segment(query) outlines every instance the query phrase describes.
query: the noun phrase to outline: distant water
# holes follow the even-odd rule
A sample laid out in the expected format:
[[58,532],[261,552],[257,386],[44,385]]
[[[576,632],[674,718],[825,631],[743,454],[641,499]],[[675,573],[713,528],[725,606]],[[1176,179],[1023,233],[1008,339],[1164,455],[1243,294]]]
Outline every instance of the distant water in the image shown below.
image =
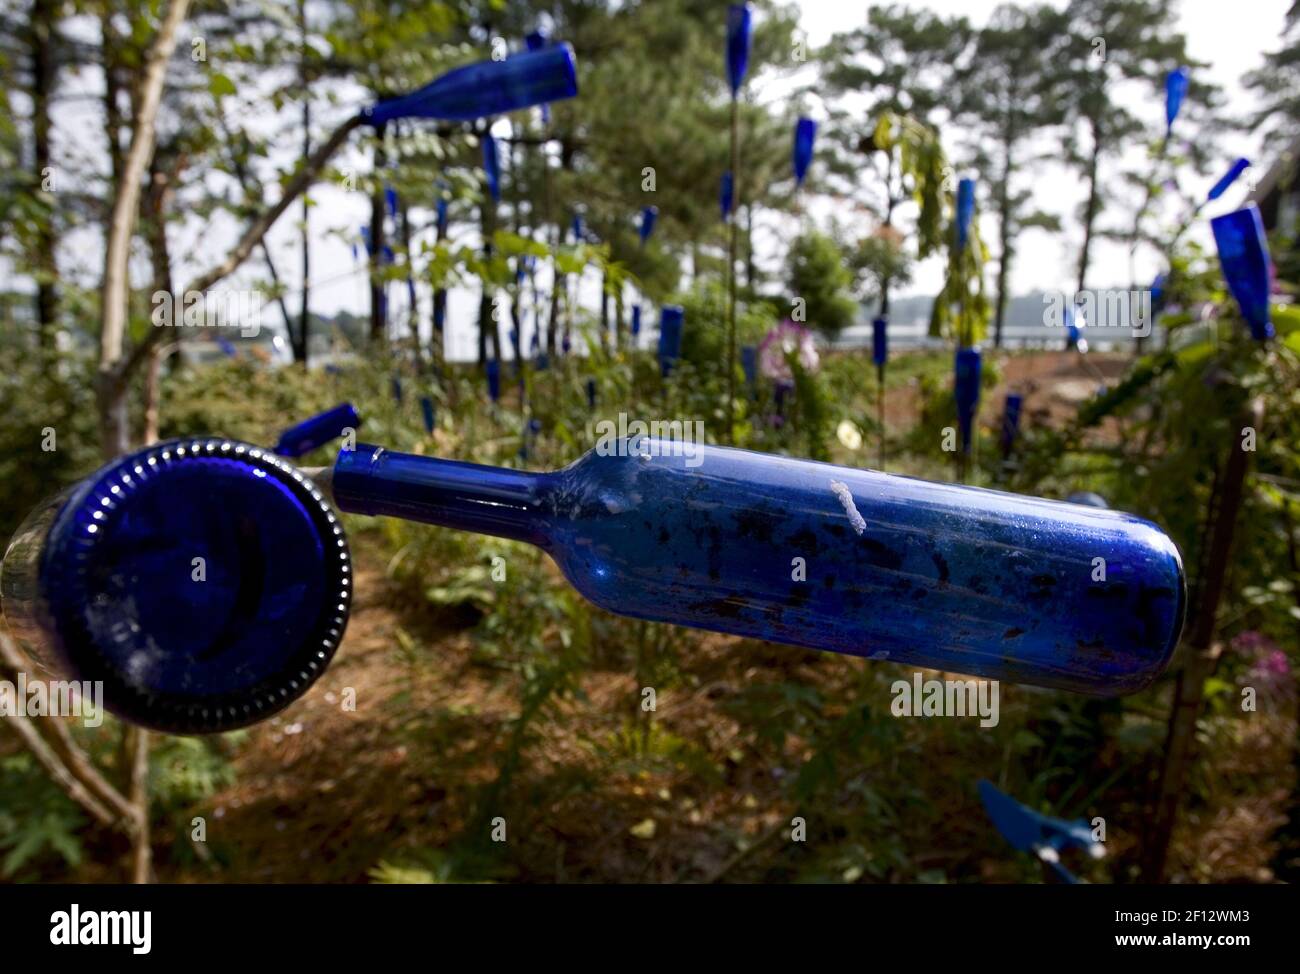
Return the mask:
[[[1022,349],[1063,349],[1066,339],[1065,329],[1041,325],[1031,326],[1005,324],[1003,334],[1003,347]],[[945,348],[951,346],[951,341],[933,338],[928,335],[929,320],[898,321],[891,317],[888,329],[888,341],[891,349]],[[1085,329],[1082,334],[1091,347],[1098,349],[1131,347],[1134,341],[1130,331],[1122,329]],[[831,345],[835,348],[847,349],[870,348],[872,341],[872,327],[869,320],[846,328]],[[983,344],[990,344],[993,339],[991,323],[988,335]]]
[[[1063,348],[1066,341],[1065,327],[1044,325],[1046,299],[1042,291],[1011,298],[1007,303],[1003,333],[1003,346],[1011,348]],[[927,296],[908,296],[892,300],[888,334],[891,348],[906,349],[947,346],[952,343],[928,337],[929,320],[934,298]],[[1135,340],[1130,328],[1084,326],[1083,335],[1093,349],[1130,348]],[[832,346],[839,348],[870,347],[872,340],[872,319],[875,314],[875,307],[862,309],[856,323],[843,331]],[[991,320],[985,343],[991,343],[993,327]]]

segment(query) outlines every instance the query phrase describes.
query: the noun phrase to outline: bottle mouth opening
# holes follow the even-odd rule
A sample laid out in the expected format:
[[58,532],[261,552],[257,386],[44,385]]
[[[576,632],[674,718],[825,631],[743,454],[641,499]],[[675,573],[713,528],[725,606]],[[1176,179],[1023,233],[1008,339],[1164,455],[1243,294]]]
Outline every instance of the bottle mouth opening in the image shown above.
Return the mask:
[[71,677],[101,683],[105,708],[142,726],[173,733],[210,733],[238,728],[273,715],[303,694],[325,670],[341,640],[350,608],[353,570],[341,523],[316,484],[268,450],[220,437],[169,441],[120,459],[88,478],[69,496],[51,526],[40,568],[41,586],[58,658]]

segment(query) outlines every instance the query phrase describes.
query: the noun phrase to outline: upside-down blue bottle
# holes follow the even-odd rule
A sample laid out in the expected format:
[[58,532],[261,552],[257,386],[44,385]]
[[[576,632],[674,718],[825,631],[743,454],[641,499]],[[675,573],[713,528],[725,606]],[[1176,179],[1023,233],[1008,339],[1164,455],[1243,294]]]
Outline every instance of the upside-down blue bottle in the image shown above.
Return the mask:
[[140,725],[175,733],[216,732],[243,726],[276,712],[303,693],[326,668],[342,636],[349,610],[352,576],[348,550],[340,522],[316,484],[271,451],[218,437],[165,442],[115,461],[41,505],[20,527],[0,564],[0,599],[6,621],[32,661],[48,672],[82,681],[101,681],[105,708]]

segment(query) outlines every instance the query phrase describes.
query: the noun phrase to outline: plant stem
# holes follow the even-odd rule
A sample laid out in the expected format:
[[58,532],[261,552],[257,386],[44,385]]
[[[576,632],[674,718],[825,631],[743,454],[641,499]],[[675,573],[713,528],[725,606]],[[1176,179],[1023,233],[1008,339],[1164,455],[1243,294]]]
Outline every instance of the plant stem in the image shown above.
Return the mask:
[[741,183],[738,167],[738,100],[734,95],[731,104],[730,131],[730,153],[733,193],[732,208],[729,223],[728,266],[727,381],[726,442],[730,445],[734,443],[734,417],[736,350],[736,284],[735,265],[737,241],[736,214],[739,210]]

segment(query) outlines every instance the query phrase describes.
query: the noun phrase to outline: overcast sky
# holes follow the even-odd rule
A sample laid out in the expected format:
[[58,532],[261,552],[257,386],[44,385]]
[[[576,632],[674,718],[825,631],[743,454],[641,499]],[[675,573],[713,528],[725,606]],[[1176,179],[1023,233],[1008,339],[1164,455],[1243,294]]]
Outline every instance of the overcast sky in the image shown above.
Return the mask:
[[[1245,119],[1256,105],[1255,97],[1240,84],[1244,74],[1262,64],[1263,52],[1279,47],[1288,0],[1181,0],[1179,20],[1193,58],[1209,65],[1209,75],[1225,92],[1230,117]],[[1049,164],[1037,170],[1032,184],[1037,205],[1063,217],[1064,233],[1027,232],[1013,264],[1012,291],[1017,294],[1035,290],[1070,289],[1074,285],[1082,233],[1074,216],[1086,193],[1077,173]],[[863,25],[873,4],[860,0],[797,0],[802,12],[801,24],[813,45],[824,44],[833,34]],[[1126,247],[1099,241],[1092,250],[1093,280],[1099,285],[1126,285],[1129,273]],[[911,5],[930,9],[946,16],[965,15],[978,25],[986,22],[999,0],[922,0]],[[1259,138],[1242,136],[1239,143],[1223,146],[1223,154],[1231,158],[1246,155],[1256,163],[1256,174],[1261,177],[1271,161],[1260,152]],[[1208,211],[1197,232],[1209,245],[1208,218],[1238,207],[1249,189],[1245,179]],[[935,294],[941,284],[940,262],[934,259],[919,273],[912,289],[917,293]],[[1129,106],[1142,117],[1156,122],[1163,117],[1163,98]],[[1139,280],[1149,280],[1157,270],[1155,254],[1146,254],[1139,260]],[[986,219],[985,241],[994,240],[994,222]],[[1063,8],[1066,0],[1056,0],[1052,6]],[[1206,191],[1216,177],[1206,180]]]
[[[1289,0],[1237,0],[1229,6],[1218,0],[1182,0],[1179,20],[1193,58],[1208,64],[1210,75],[1224,90],[1232,117],[1246,117],[1255,105],[1254,96],[1242,89],[1241,76],[1261,64],[1263,52],[1278,47]],[[1064,233],[1025,232],[1012,274],[1012,294],[1038,290],[1073,289],[1082,232],[1074,215],[1085,193],[1077,173],[1049,163],[1034,172],[1033,183],[1037,205],[1063,217]],[[865,23],[871,4],[865,0],[797,0],[802,12],[800,25],[813,47],[825,43],[833,34]],[[794,223],[776,213],[760,216],[757,243],[761,263],[768,271],[778,271]],[[1093,249],[1093,281],[1102,286],[1126,286],[1129,279],[1127,252],[1122,245],[1096,242]],[[472,348],[477,296],[473,291],[453,292],[451,303],[453,353],[468,355]],[[366,306],[359,276],[325,284],[313,290],[314,305],[325,312],[342,305],[362,313]],[[994,0],[923,0],[914,4],[947,15],[964,14],[977,24],[984,22],[999,3]],[[351,260],[346,247],[336,239],[323,242],[313,257],[321,271],[313,276],[322,281],[347,273]],[[321,214],[347,212],[358,226],[367,217],[363,200],[338,194],[338,199],[322,196]],[[934,294],[941,285],[942,263],[934,257],[919,269],[909,293]],[[1260,176],[1270,163],[1261,153],[1257,137],[1242,136],[1239,143],[1222,146],[1225,157],[1247,156],[1256,161]],[[1245,179],[1218,203],[1195,232],[1209,245],[1208,218],[1237,207],[1249,189]],[[1163,117],[1163,98],[1132,104],[1132,110],[1155,122]],[[1138,280],[1148,280],[1158,269],[1154,253],[1139,257]],[[286,227],[280,233],[287,265],[295,249]],[[588,279],[582,293],[586,302],[598,301],[597,282]],[[829,217],[830,207],[812,205],[809,211],[821,220]],[[986,217],[985,240],[994,240],[995,224]]]
[[[1241,76],[1261,63],[1263,51],[1278,47],[1289,0],[1182,0],[1180,18],[1193,57],[1209,64],[1211,77],[1224,89],[1232,115],[1245,118],[1254,106],[1253,97],[1241,88]],[[351,242],[369,218],[369,203],[360,193],[332,184],[319,184],[312,193],[312,309],[328,315],[343,309],[367,315],[366,268],[353,258]],[[1029,230],[1021,241],[1012,279],[1012,293],[1072,288],[1081,233],[1074,215],[1085,191],[1077,174],[1052,163],[1035,172],[1032,183],[1036,204],[1063,217],[1065,231],[1058,235]],[[104,167],[98,94],[102,86],[94,71],[64,80],[55,120],[55,160]],[[212,224],[190,219],[171,233],[178,285],[218,260],[236,239],[234,222],[220,217]],[[813,47],[822,44],[835,33],[864,24],[870,4],[864,0],[796,0],[802,11],[801,25]],[[98,287],[102,249],[98,227],[70,234],[60,251],[61,269],[87,286]],[[451,356],[457,358],[473,355],[478,295],[473,288],[453,290],[449,308]],[[789,217],[760,210],[756,245],[761,266],[777,271],[796,223]],[[293,290],[300,288],[297,207],[272,230],[269,241],[284,282]],[[1101,242],[1094,247],[1092,281],[1099,286],[1119,286],[1129,282],[1127,257],[1121,246]],[[948,15],[961,13],[982,24],[997,5],[993,0],[921,0],[915,4]],[[1225,157],[1248,156],[1256,161],[1258,176],[1269,166],[1254,135],[1221,147]],[[933,257],[918,273],[909,293],[934,294],[940,286],[940,261]],[[355,139],[339,157],[339,165],[369,171],[371,153]],[[266,278],[262,261],[253,258],[223,286],[233,288]],[[339,104],[330,115],[323,107],[316,112],[317,137],[355,108]],[[1163,117],[1162,98],[1148,98],[1129,107],[1154,123]],[[1244,179],[1206,217],[1237,207],[1248,189]],[[252,113],[240,122],[265,131],[287,123]],[[405,288],[393,288],[392,316],[405,321]],[[1139,280],[1148,280],[1156,271],[1156,255],[1145,255],[1138,266]],[[598,300],[598,282],[589,274],[582,295],[588,308]],[[141,249],[134,264],[136,281],[147,280],[148,268]],[[808,210],[815,219],[828,219],[832,208],[811,202]],[[764,101],[782,98],[781,88],[773,86],[758,91]],[[279,324],[274,306],[267,308],[266,324]],[[994,240],[994,223],[986,217],[985,240]],[[430,296],[426,287],[420,297],[428,321]],[[1195,231],[1208,240],[1205,220]],[[847,227],[859,235],[872,227]]]

